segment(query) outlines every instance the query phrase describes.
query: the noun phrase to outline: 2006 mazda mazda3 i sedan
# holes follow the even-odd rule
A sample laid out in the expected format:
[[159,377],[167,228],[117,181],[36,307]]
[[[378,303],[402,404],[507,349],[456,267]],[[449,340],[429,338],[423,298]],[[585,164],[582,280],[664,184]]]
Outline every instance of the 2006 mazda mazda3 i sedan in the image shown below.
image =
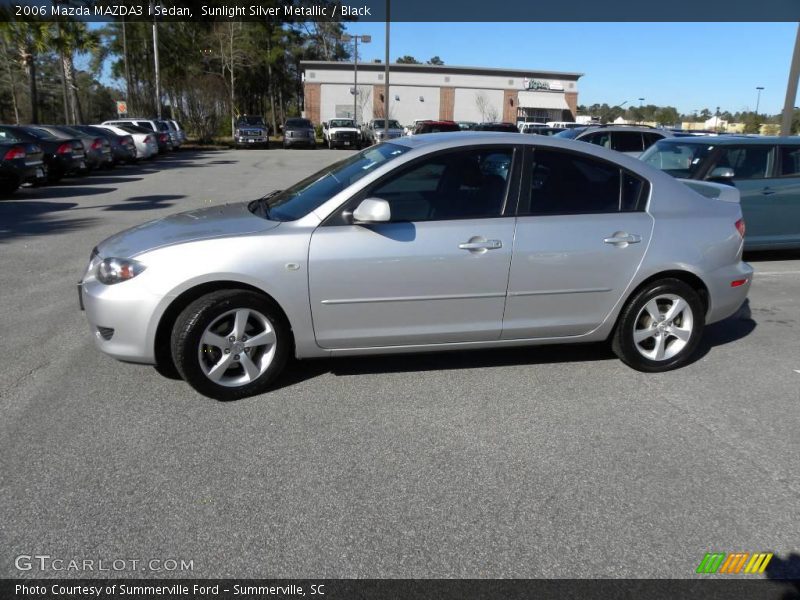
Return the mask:
[[679,367],[691,359],[705,326],[733,314],[746,299],[753,270],[741,260],[744,226],[736,188],[711,183],[680,181],[635,159],[597,146],[537,136],[461,132],[414,136],[380,144],[349,157],[288,188],[248,203],[225,205],[173,215],[119,233],[96,246],[78,291],[98,348],[120,360],[174,367],[196,391],[216,399],[234,399],[266,391],[293,353],[299,358],[610,340],[616,355],[637,370],[656,372]]

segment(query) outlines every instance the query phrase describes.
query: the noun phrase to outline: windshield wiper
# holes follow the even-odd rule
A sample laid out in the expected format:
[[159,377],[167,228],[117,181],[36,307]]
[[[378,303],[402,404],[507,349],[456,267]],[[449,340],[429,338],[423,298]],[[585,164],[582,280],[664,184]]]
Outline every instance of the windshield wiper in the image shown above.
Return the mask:
[[269,199],[282,191],[283,190],[273,190],[262,197],[252,202],[249,206],[250,211],[259,216],[268,219],[269,217],[269,207],[267,203]]

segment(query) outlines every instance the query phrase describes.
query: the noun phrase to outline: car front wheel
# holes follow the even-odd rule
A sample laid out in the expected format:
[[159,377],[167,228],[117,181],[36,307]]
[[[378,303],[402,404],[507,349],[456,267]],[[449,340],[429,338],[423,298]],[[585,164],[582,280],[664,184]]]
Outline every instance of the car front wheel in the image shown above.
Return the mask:
[[188,306],[177,319],[172,331],[171,348],[174,362],[181,376],[199,393],[218,400],[233,400],[265,392],[283,369],[288,359],[291,344],[289,329],[281,313],[271,300],[255,292],[240,290],[214,292],[200,298]]
[[704,305],[697,292],[687,284],[677,279],[670,278],[653,282],[642,289],[628,302],[620,315],[612,341],[612,349],[621,360],[633,368],[645,372],[661,372],[681,367],[691,360],[704,330]]

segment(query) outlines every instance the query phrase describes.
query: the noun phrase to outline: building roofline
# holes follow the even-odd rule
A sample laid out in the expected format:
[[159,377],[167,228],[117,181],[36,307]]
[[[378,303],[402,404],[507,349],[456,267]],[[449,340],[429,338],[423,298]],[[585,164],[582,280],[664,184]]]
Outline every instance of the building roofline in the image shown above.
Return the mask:
[[[539,70],[510,69],[481,67],[445,65],[415,64],[406,64],[390,63],[390,69],[394,72],[450,73],[455,74],[486,75],[520,77],[533,77],[556,78],[576,81],[585,74],[583,73]],[[353,69],[354,62],[304,60],[300,62],[302,68],[306,70],[310,69],[323,70]],[[359,70],[368,71],[385,71],[385,63],[359,62],[358,66]]]

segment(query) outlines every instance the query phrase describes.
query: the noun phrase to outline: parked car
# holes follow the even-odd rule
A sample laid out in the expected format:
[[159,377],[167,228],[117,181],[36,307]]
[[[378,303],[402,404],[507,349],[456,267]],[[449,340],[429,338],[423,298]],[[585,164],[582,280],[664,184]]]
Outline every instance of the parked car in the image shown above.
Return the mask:
[[369,148],[325,168],[290,187],[250,202],[225,204],[165,217],[114,235],[96,246],[77,290],[98,349],[121,360],[174,367],[200,393],[219,399],[233,399],[266,391],[293,353],[299,358],[530,345],[608,340],[621,360],[641,371],[659,372],[684,365],[693,358],[705,326],[736,313],[746,297],[754,271],[741,260],[743,226],[737,191],[730,186],[692,181],[694,189],[639,160],[596,146],[551,137],[457,132],[430,136],[404,137]]
[[800,137],[758,137],[754,138],[729,136],[708,137],[694,136],[665,139],[659,141],[641,156],[642,161],[675,177],[697,181],[709,181],[727,184],[736,188],[741,195],[741,205],[747,227],[744,244],[745,250],[800,248]]
[[137,118],[121,118],[104,121],[102,125],[122,125],[129,124],[144,128],[156,134],[156,141],[159,149],[159,153],[164,153],[171,152],[174,148],[172,139],[169,128],[165,122],[151,119]]
[[187,136],[185,131],[180,124],[176,120],[172,119],[168,119],[167,122],[172,125],[173,125],[178,134],[179,144],[181,145],[185,143],[187,139]]
[[403,127],[403,135],[413,135],[414,132],[418,124],[425,121],[431,119],[416,119],[409,125]]
[[161,131],[165,131],[169,134],[172,144],[172,148],[175,150],[179,149],[182,143],[182,139],[179,131],[177,127],[172,120],[163,120],[159,120],[155,121],[161,126],[167,127]]
[[489,123],[482,123],[475,125],[472,129],[473,131],[494,132],[519,133],[518,128],[513,123],[505,122],[493,122]]
[[556,135],[560,137],[591,143],[636,157],[657,141],[665,138],[675,136],[672,132],[645,126],[609,125],[601,125],[578,128],[570,128]]
[[457,121],[458,124],[462,131],[463,130],[472,130],[477,123],[476,122],[466,121]]
[[42,150],[36,143],[19,141],[15,142],[4,141],[0,134],[0,195],[8,195],[14,192],[24,183],[40,184],[46,182],[46,174]]
[[556,127],[549,127],[545,125],[541,125],[531,126],[531,124],[527,124],[521,131],[522,133],[527,134],[550,136],[553,136],[564,131],[568,131],[564,128]]
[[28,127],[29,130],[41,130],[53,136],[66,140],[77,138],[82,142],[84,148],[85,160],[87,170],[103,168],[113,168],[113,158],[110,143],[105,137],[91,134],[87,134],[81,131],[73,129],[67,126],[57,126],[36,124]]
[[337,118],[323,123],[323,140],[327,145],[331,149],[339,147],[350,148],[360,148],[360,130],[358,129],[354,120],[347,118]]
[[283,127],[283,148],[285,149],[300,145],[308,147],[312,149],[316,148],[316,133],[313,125],[309,119],[301,118],[288,118]]
[[413,133],[415,135],[419,134],[432,133],[446,132],[461,131],[461,129],[457,123],[453,121],[423,121],[418,123]]
[[130,135],[135,145],[137,159],[147,159],[158,154],[158,146],[155,132],[133,125],[125,124],[127,125],[98,125],[97,127],[104,128],[120,135]]
[[388,134],[384,128],[384,119],[373,119],[362,126],[361,136],[363,145],[370,145],[403,136],[403,130],[398,121],[393,119],[388,119]]
[[540,122],[518,122],[517,126],[520,133],[529,133],[528,129],[534,128],[547,127],[546,123]]
[[236,147],[245,146],[260,146],[269,149],[269,129],[261,115],[241,115],[236,122],[234,133],[234,144]]
[[38,145],[42,150],[46,175],[48,183],[57,183],[64,175],[74,174],[86,169],[83,143],[77,138],[66,139],[54,136],[44,131],[29,127],[2,125],[0,129],[0,142],[18,143],[32,143]]
[[74,125],[70,128],[86,133],[88,135],[99,135],[105,137],[109,142],[111,149],[112,158],[115,164],[128,163],[134,162],[136,158],[136,148],[131,134],[119,134],[104,128],[90,125]]

